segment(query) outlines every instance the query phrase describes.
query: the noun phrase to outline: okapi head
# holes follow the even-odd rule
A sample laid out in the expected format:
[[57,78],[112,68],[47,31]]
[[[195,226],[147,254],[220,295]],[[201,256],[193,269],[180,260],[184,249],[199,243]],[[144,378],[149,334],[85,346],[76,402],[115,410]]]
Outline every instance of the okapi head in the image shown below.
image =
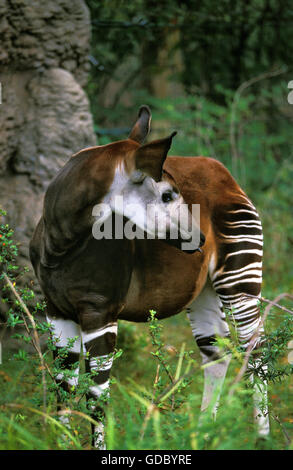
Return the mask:
[[143,238],[146,233],[148,238],[161,239],[187,252],[196,252],[205,240],[199,229],[199,225],[192,216],[173,178],[169,175],[163,172],[163,165],[176,132],[165,138],[142,144],[150,131],[151,112],[146,105],[140,107],[137,121],[133,127],[127,140],[120,142],[122,152],[116,164],[113,178],[107,194],[101,203],[95,206],[93,214],[96,218],[94,236],[99,239],[99,226],[106,223],[112,213],[124,216],[131,223],[126,225],[124,235],[128,238]]

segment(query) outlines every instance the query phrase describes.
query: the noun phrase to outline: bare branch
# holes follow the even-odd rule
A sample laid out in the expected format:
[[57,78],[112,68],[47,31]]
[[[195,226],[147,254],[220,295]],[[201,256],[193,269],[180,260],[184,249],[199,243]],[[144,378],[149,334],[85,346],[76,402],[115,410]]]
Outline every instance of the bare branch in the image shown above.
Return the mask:
[[[39,357],[41,366],[42,381],[43,387],[43,402],[44,414],[46,410],[46,398],[47,392],[45,372],[46,367],[43,355],[41,349],[39,338],[34,318],[25,304],[19,295],[13,284],[5,272],[4,275],[4,279],[7,284],[14,295],[18,301],[22,309],[27,316],[32,326],[33,334],[32,339],[32,343]],[[31,337],[30,332],[24,316],[23,317],[24,323],[26,330]]]
[[286,293],[282,293],[273,300],[275,301],[271,301],[265,298],[252,295],[248,294],[243,294],[243,296],[251,298],[255,298],[262,302],[275,306],[280,309],[288,313],[293,314],[293,310],[288,309],[276,303],[276,300],[279,300],[278,301],[285,297],[290,298],[288,299],[293,300],[293,295],[291,294]]
[[281,428],[282,431],[285,437],[287,445],[290,446],[291,442],[291,439],[287,431],[281,422],[278,416],[273,414],[272,413],[272,418],[278,423]]
[[232,104],[231,108],[230,129],[229,131],[230,135],[230,142],[232,157],[232,168],[234,176],[237,176],[237,163],[239,160],[239,155],[237,147],[236,124],[236,111],[242,92],[250,86],[260,81],[277,76],[286,72],[288,70],[285,68],[281,68],[281,69],[270,71],[263,73],[244,82],[238,87],[234,95]]

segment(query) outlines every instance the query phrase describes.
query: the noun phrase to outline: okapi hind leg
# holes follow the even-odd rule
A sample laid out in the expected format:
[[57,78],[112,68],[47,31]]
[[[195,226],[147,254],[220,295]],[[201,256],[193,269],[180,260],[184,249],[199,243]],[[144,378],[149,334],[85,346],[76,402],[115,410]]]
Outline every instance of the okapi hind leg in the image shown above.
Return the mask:
[[[53,356],[55,361],[55,365],[65,372],[60,371],[55,378],[56,382],[64,392],[70,393],[72,387],[76,387],[78,383],[80,350],[81,346],[81,331],[79,325],[73,321],[53,318],[48,315],[47,320],[51,327],[52,340],[56,348],[53,352]],[[57,393],[57,411],[61,411],[63,401],[60,397],[60,393]],[[62,415],[59,420],[65,425],[69,425],[69,419],[67,415]],[[70,374],[66,373],[65,370],[71,370]],[[72,367],[76,364],[75,368]]]
[[[251,346],[251,341],[253,342],[252,347],[256,368],[261,367],[263,373],[267,373],[267,364],[261,364],[261,346],[265,340],[263,327],[259,327],[261,318],[259,312],[258,299],[249,299],[242,294],[239,296],[233,296],[229,299],[227,295],[220,297],[226,310],[230,310],[234,325],[236,328],[237,338],[240,345],[244,351]],[[268,399],[267,382],[264,380],[259,382],[256,378],[256,374],[250,365],[248,365],[248,373],[250,372],[249,378],[254,387],[254,418],[257,425],[258,434],[263,437],[268,436],[270,429],[268,413]],[[256,333],[258,338],[254,339]]]
[[[243,196],[243,203],[235,204],[219,213],[215,225],[219,243],[217,261],[210,273],[213,286],[223,305],[231,314],[236,331],[239,344],[245,352],[249,346],[255,352],[260,351],[257,361],[261,361],[261,346],[265,340],[263,327],[260,326],[261,322],[258,297],[261,296],[263,240],[261,221],[256,210],[250,201]],[[256,383],[255,374],[251,374],[251,380],[255,384],[254,389],[255,416],[259,435],[264,436],[269,435],[269,422],[267,404],[267,385],[264,381],[262,384]],[[267,364],[262,364],[262,370],[265,374],[267,368]],[[260,407],[261,397],[265,405],[261,411]]]
[[[207,364],[221,358],[221,350],[214,344],[216,336],[225,337],[229,337],[229,329],[223,312],[221,307],[221,303],[208,279],[206,284],[199,296],[194,300],[187,310],[193,334],[199,348],[203,364]],[[204,369],[204,387],[201,407],[201,411],[206,411],[212,404],[212,415],[215,419],[219,403],[222,388],[230,361],[230,354],[224,354],[221,361],[215,364],[212,364]]]
[[95,425],[91,424],[92,432],[92,446],[98,449],[105,449],[104,434],[104,418],[105,416],[104,409],[109,398],[110,384],[110,374],[113,361],[113,356],[115,348],[117,333],[117,322],[106,322],[97,329],[92,329],[82,332],[82,338],[84,349],[87,353],[86,364],[86,369],[95,384],[90,386],[87,395],[88,407],[91,417],[98,423]]

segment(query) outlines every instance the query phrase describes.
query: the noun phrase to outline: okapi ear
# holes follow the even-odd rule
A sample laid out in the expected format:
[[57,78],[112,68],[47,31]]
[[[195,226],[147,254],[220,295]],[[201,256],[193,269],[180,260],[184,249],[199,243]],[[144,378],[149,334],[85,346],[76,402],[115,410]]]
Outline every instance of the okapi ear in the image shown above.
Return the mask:
[[162,176],[162,168],[168,152],[171,146],[172,141],[173,137],[178,133],[174,131],[171,135],[166,138],[154,141],[149,143],[142,146],[137,149],[135,155],[136,169],[140,170],[145,173],[152,177],[156,181],[160,181]]
[[146,105],[142,105],[139,110],[138,117],[138,118],[130,133],[129,138],[141,144],[143,143],[143,142],[147,136],[150,130],[151,114],[150,108]]

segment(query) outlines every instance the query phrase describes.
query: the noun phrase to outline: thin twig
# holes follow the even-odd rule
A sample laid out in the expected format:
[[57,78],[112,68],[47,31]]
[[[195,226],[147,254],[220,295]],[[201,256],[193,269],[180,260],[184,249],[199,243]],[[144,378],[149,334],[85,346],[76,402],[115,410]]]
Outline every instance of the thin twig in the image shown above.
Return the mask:
[[153,412],[158,409],[156,405],[153,403],[151,403],[148,408],[145,416],[144,419],[140,433],[140,440],[142,441],[144,437],[147,424],[152,415]]
[[263,73],[244,82],[238,87],[234,95],[231,109],[230,130],[229,128],[230,138],[230,142],[232,157],[232,168],[234,175],[237,175],[237,162],[239,159],[239,155],[237,147],[236,128],[235,124],[236,122],[236,111],[239,100],[241,96],[242,92],[250,86],[262,80],[274,77],[286,72],[286,68],[282,68],[280,69]]
[[291,439],[285,428],[281,422],[278,416],[273,414],[271,414],[272,418],[279,424],[284,435],[287,442],[287,444],[289,447],[291,443]]
[[[162,366],[168,376],[170,381],[172,382],[170,383],[174,383],[174,380],[170,372],[166,363],[163,358],[159,356],[154,354],[154,355],[158,360]],[[161,350],[161,348],[158,349]]]
[[[293,311],[286,309],[278,304],[277,302],[283,298],[287,297],[293,300],[293,295],[286,293],[282,293],[276,297],[273,301],[259,297],[247,294],[245,294],[245,297],[250,297],[259,299],[260,301],[268,304],[265,309],[264,313],[258,326],[255,332],[251,338],[244,357],[244,360],[239,372],[234,380],[232,385],[236,385],[242,378],[247,370],[249,359],[256,343],[260,335],[260,331],[265,322],[268,315],[272,307],[275,306],[292,314],[293,314]],[[230,390],[229,395],[233,395],[234,391],[233,386]]]
[[[156,374],[153,386],[154,390],[158,382],[159,378],[160,364],[158,364],[157,367]],[[153,396],[152,403],[154,402],[154,398]]]
[[168,386],[159,396],[154,402],[154,404],[158,405],[161,401],[163,399],[168,395],[169,395],[172,390],[172,389],[177,388],[178,384],[184,380],[185,379],[191,376],[196,372],[199,370],[205,370],[205,369],[221,362],[225,360],[225,356],[215,360],[202,365],[198,365],[196,366],[191,368],[180,377]]
[[291,300],[293,300],[293,296],[292,294],[284,293],[276,297],[277,298],[273,301],[271,301],[265,298],[249,294],[243,294],[242,298],[243,297],[246,297],[258,299],[261,303],[262,302],[273,305],[282,310],[288,313],[293,314],[293,310],[288,309],[282,306],[275,302],[276,299],[280,300],[281,298],[286,297],[290,299]]
[[[6,273],[3,273],[5,281],[14,295],[18,301],[22,309],[27,316],[32,326],[33,332],[32,342],[35,349],[39,357],[41,366],[42,381],[43,387],[43,402],[44,414],[46,411],[46,399],[47,393],[46,378],[45,373],[46,367],[43,355],[41,351],[41,348],[39,339],[34,318],[16,290],[13,284],[9,278]],[[23,318],[25,327],[27,331],[30,336],[30,332],[24,317],[22,314]],[[46,423],[46,417],[45,420]]]

